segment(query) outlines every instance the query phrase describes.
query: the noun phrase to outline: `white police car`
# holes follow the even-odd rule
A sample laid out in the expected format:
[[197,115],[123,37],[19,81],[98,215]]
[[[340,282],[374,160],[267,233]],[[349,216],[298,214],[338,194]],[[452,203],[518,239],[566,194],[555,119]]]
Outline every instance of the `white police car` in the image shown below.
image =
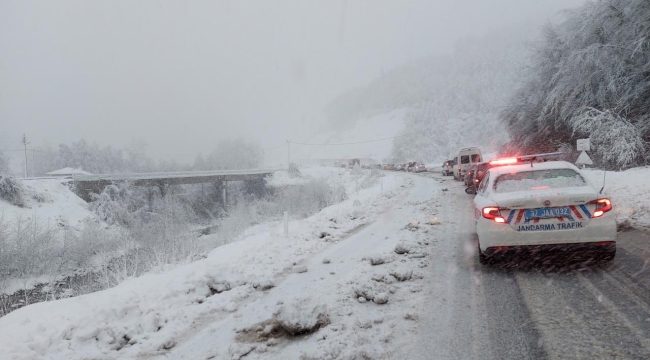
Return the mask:
[[485,263],[497,255],[507,253],[511,250],[525,250],[533,252],[550,248],[568,248],[585,251],[594,251],[600,260],[608,261],[614,258],[616,251],[616,223],[610,199],[603,197],[599,191],[587,181],[575,165],[562,161],[554,161],[535,163],[531,159],[530,163],[518,164],[496,167],[489,170],[476,190],[476,196],[474,200],[476,225],[479,242],[479,254],[481,262]]

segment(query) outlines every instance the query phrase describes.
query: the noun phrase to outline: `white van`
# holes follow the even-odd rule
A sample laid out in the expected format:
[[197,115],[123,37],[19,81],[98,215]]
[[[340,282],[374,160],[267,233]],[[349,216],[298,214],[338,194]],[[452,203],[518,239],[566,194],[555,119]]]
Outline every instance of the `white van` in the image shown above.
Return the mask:
[[461,148],[457,153],[454,159],[456,160],[456,164],[454,165],[453,172],[454,179],[463,181],[463,177],[467,170],[471,165],[479,163],[483,161],[482,156],[481,150],[477,147],[469,147],[465,148]]

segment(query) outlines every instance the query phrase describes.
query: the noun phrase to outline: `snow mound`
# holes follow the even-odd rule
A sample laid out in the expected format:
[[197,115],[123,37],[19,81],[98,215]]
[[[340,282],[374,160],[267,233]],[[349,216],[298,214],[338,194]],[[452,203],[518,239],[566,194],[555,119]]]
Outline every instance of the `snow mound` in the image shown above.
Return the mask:
[[397,270],[392,272],[389,274],[398,280],[401,282],[410,280],[413,276],[413,270]]
[[374,255],[369,258],[370,263],[374,266],[383,264],[386,262],[386,258],[384,256],[380,255]]
[[411,248],[406,243],[402,242],[401,242],[397,244],[394,250],[395,253],[400,254],[406,254],[410,252]]
[[277,309],[273,317],[277,322],[288,334],[297,335],[312,333],[320,328],[329,324],[329,316],[327,312],[327,305],[320,303],[313,303],[312,298],[306,297],[304,298],[298,298],[294,300],[288,305],[280,305]]
[[64,180],[52,179],[37,179],[33,180],[22,180],[24,207],[18,207],[0,199],[0,213],[3,213],[6,218],[13,219],[17,217],[30,218],[37,218],[42,221],[49,222],[64,227],[75,229],[79,229],[82,221],[88,218],[95,218],[95,216],[88,208],[88,204],[72,192]]
[[373,298],[373,302],[374,302],[377,304],[386,304],[388,301],[388,294],[386,293],[379,293]]

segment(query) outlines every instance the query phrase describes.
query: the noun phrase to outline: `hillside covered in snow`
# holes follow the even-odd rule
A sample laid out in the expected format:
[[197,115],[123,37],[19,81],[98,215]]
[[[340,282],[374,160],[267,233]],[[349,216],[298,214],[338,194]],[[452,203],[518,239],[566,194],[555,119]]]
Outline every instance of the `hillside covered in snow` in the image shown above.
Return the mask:
[[464,40],[458,43],[453,53],[447,56],[425,58],[388,71],[367,85],[347,92],[331,103],[327,109],[330,128],[343,128],[336,140],[359,141],[381,137],[396,137],[390,141],[359,145],[358,154],[385,154],[383,160],[390,162],[401,162],[411,160],[426,162],[437,162],[447,158],[450,153],[464,146],[481,146],[484,152],[494,152],[508,140],[507,130],[498,116],[519,84],[519,71],[526,62],[527,38],[535,32],[517,31],[510,29],[488,33],[481,37]]

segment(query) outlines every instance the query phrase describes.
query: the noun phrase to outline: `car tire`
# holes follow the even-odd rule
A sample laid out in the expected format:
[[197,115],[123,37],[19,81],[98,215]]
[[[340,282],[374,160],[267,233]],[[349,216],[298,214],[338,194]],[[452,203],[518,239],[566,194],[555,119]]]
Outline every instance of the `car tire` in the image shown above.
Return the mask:
[[603,250],[601,252],[600,259],[603,263],[607,263],[613,261],[616,255],[616,248],[614,247],[613,249]]
[[478,251],[479,263],[482,265],[488,265],[490,262],[490,260],[487,255],[483,253],[480,247],[480,243],[479,242],[477,249],[478,247]]

